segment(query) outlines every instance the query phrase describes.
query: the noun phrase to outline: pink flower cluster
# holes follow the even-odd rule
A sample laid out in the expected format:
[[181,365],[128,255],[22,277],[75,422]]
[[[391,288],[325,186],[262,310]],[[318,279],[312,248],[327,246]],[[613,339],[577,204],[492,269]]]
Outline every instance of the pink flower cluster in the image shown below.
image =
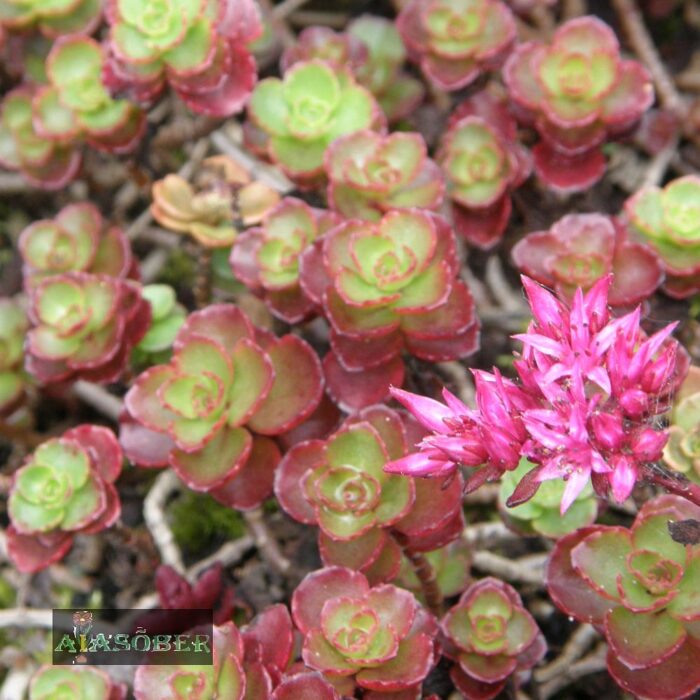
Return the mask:
[[640,327],[640,308],[612,320],[608,308],[608,294],[612,279],[610,275],[597,282],[586,295],[578,288],[570,308],[529,278],[522,278],[534,318],[527,333],[513,336],[524,343],[523,351],[514,364],[520,381],[516,383],[497,372],[474,371],[477,408],[471,409],[445,389],[443,393],[446,404],[397,389],[391,392],[432,434],[419,442],[420,451],[386,465],[386,471],[416,476],[448,476],[460,465],[478,468],[466,482],[469,491],[517,466],[522,456],[537,465],[521,482],[508,504],[514,505],[530,498],[543,480],[562,478],[567,482],[560,509],[564,514],[591,477],[595,490],[603,497],[610,487],[614,499],[622,503],[632,491],[643,464],[660,459],[668,434],[656,424],[655,417],[667,407],[666,399],[680,379],[682,361],[676,341],[669,338],[676,324],[670,324],[649,338]]

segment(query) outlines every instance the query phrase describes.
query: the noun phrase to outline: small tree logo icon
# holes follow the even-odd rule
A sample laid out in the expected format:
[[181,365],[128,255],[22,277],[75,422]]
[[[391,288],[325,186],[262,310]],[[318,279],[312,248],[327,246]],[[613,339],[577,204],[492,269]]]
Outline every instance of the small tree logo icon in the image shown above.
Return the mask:
[[93,626],[93,616],[91,612],[84,610],[74,612],[72,617],[73,621],[73,633],[78,642],[78,648],[80,653],[75,660],[76,663],[87,663],[87,658],[84,654],[88,651],[87,636]]

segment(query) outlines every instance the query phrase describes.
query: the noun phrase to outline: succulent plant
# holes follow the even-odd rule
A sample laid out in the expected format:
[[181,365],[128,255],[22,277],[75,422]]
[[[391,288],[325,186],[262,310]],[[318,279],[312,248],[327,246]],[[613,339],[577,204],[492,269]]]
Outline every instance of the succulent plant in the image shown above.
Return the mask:
[[489,700],[496,697],[503,689],[510,677],[516,674],[522,679],[522,672],[527,671],[544,656],[546,645],[543,637],[530,613],[526,610],[519,595],[513,587],[489,576],[471,585],[443,618],[441,626],[445,641],[445,654],[456,662],[450,673],[457,688],[470,700]]
[[686,377],[674,398],[674,404],[670,415],[669,438],[663,453],[664,462],[673,469],[683,474],[691,480],[700,483],[700,368],[691,366]]
[[[307,440],[294,445],[283,457],[275,478],[275,493],[284,510],[301,523],[318,525],[321,556],[326,564],[342,564],[362,571],[373,581],[392,580],[399,571],[401,551],[389,528],[409,538],[446,535],[446,542],[452,538],[452,521],[461,515],[460,480],[438,497],[407,477],[388,477],[382,470],[387,461],[404,455],[407,450],[407,426],[401,414],[383,406],[373,406],[365,409],[351,418],[336,432],[325,440]],[[423,542],[413,541],[411,548],[424,550]]]
[[567,21],[557,29],[549,45],[536,42],[523,43],[512,52],[504,68],[504,77],[510,96],[524,121],[534,124],[542,140],[533,149],[535,169],[542,181],[557,190],[578,191],[593,185],[605,172],[605,160],[599,146],[611,138],[629,131],[655,100],[651,81],[644,67],[635,60],[621,60],[618,41],[612,29],[596,17],[586,16]]
[[18,244],[24,263],[24,285],[30,289],[49,276],[71,272],[83,272],[124,278],[133,273],[134,262],[129,242],[121,228],[107,226],[96,206],[87,202],[66,205],[54,218],[35,221],[21,232]]
[[301,200],[286,196],[280,203],[267,213],[261,225],[247,230],[239,236],[231,252],[230,263],[235,276],[249,288],[262,296],[271,312],[287,323],[296,323],[310,316],[317,306],[305,295],[299,284],[299,261],[302,254],[314,241],[339,222],[339,217],[330,212],[312,208]]
[[512,208],[509,193],[523,183],[530,173],[531,161],[528,151],[518,143],[516,124],[504,101],[483,90],[460,104],[450,117],[448,130],[441,142],[437,158],[446,178],[456,231],[471,244],[483,249],[489,249],[499,241],[506,227]]
[[142,429],[135,433],[136,445],[130,443],[130,420],[122,432],[122,442],[130,459],[144,466],[163,466],[168,463],[190,488],[208,492],[225,504],[242,509],[255,507],[271,493],[273,473],[280,457],[279,448],[268,436],[278,435],[297,426],[316,409],[322,394],[321,370],[315,353],[304,341],[292,335],[278,338],[254,328],[243,312],[233,305],[219,304],[191,314],[176,336],[172,358],[168,364],[154,366],[139,376],[125,397],[126,410]]
[[452,91],[465,87],[471,83],[483,72],[498,67],[511,47],[515,37],[515,23],[511,12],[508,7],[498,0],[431,0],[426,3],[419,0],[410,0],[403,8],[397,18],[397,27],[411,55],[419,64],[426,77],[441,89]]
[[402,348],[420,358],[432,361],[452,359],[473,353],[478,344],[478,325],[470,292],[464,283],[456,279],[457,261],[454,237],[445,219],[423,210],[409,209],[390,211],[377,224],[352,219],[335,227],[303,254],[301,268],[301,285],[308,296],[322,308],[332,327],[331,340],[333,351],[323,361],[331,396],[345,406],[356,408],[384,400],[390,383],[401,385],[403,378],[403,366],[399,356]]
[[122,683],[115,683],[104,670],[90,666],[78,666],[74,667],[45,665],[38,669],[32,677],[29,689],[28,700],[60,700],[64,699],[77,700],[123,700],[126,696],[126,686]]
[[336,69],[348,68],[355,75],[357,70],[368,61],[368,49],[360,38],[348,32],[336,32],[331,28],[323,26],[310,26],[302,30],[297,37],[297,43],[285,49],[280,60],[280,69],[283,74],[296,63],[318,59],[331,65]]
[[151,323],[149,329],[136,346],[138,352],[156,356],[170,349],[180,328],[186,320],[186,309],[177,302],[175,291],[172,287],[162,284],[145,285],[141,291],[142,298],[149,303],[151,310]]
[[214,248],[231,246],[236,238],[239,226],[259,223],[267,212],[279,202],[279,195],[265,184],[251,180],[249,173],[225,156],[214,156],[204,160],[194,187],[179,175],[171,174],[154,183],[152,191],[153,199],[151,211],[155,219],[163,226],[172,230],[191,234],[202,246]]
[[319,60],[296,63],[285,74],[283,79],[268,78],[258,83],[251,97],[248,108],[249,114],[255,125],[269,137],[267,147],[269,157],[292,177],[309,180],[322,174],[324,154],[330,143],[341,136],[355,131],[383,126],[381,110],[370,93],[358,84],[347,71],[334,69],[331,65]]
[[370,90],[379,103],[389,122],[394,122],[410,115],[423,99],[425,90],[422,83],[404,71],[403,67],[407,57],[407,52],[400,34],[392,20],[382,17],[364,14],[350,22],[347,28],[347,35],[360,41],[367,50],[367,59],[353,70],[359,82]]
[[110,527],[119,517],[121,507],[118,493],[113,484],[121,472],[123,456],[114,434],[108,429],[92,425],[81,425],[64,433],[63,437],[51,439],[41,444],[14,475],[8,501],[8,512],[11,522],[7,532],[9,554],[16,567],[23,572],[38,571],[61,559],[71,547],[73,536],[78,533],[93,534]]
[[323,675],[317,672],[301,672],[284,678],[274,691],[270,700],[296,700],[303,697],[306,700],[341,700],[333,685],[326,680]]
[[625,692],[655,700],[675,700],[693,695],[700,687],[700,605],[698,597],[700,570],[700,545],[684,545],[672,539],[667,525],[677,521],[700,518],[700,508],[679,496],[663,495],[643,504],[630,530],[619,526],[594,526],[581,529],[559,540],[550,559],[546,576],[549,595],[559,608],[576,619],[594,624],[603,632],[608,643],[608,671]]
[[674,298],[685,298],[700,291],[700,177],[690,175],[673,180],[662,189],[657,187],[647,187],[640,190],[625,202],[625,211],[634,233],[646,243],[657,253],[667,274],[664,291]]
[[50,4],[40,0],[0,0],[0,27],[11,31],[24,32],[37,28],[45,37],[53,38],[67,34],[90,34],[97,28],[101,18],[101,4],[99,0],[55,0]]
[[331,144],[326,153],[325,166],[329,182],[327,194],[331,207],[346,217],[377,221],[389,210],[415,207],[436,210],[442,203],[444,184],[442,172],[428,156],[426,145],[421,135],[416,133],[395,133],[385,136],[366,130],[353,133],[338,139]]
[[554,289],[560,298],[570,300],[578,286],[587,291],[599,278],[614,273],[608,300],[612,306],[629,306],[640,302],[652,295],[663,279],[663,271],[659,259],[651,247],[631,240],[625,227],[618,219],[600,214],[569,214],[554,223],[549,230],[530,233],[520,240],[512,250],[513,261],[521,272]]
[[593,523],[598,513],[598,503],[591,485],[587,484],[564,514],[559,512],[565,486],[565,482],[552,480],[544,482],[533,496],[526,503],[510,508],[505,504],[513,493],[517,485],[535,465],[523,458],[518,467],[512,471],[506,471],[502,478],[499,491],[499,509],[506,522],[517,531],[526,534],[538,534],[546,537],[557,538]]
[[150,320],[150,306],[141,296],[139,286],[132,282],[103,275],[95,275],[79,272],[48,276],[31,289],[30,317],[34,325],[28,334],[26,368],[41,383],[60,382],[77,378],[106,383],[116,381],[126,364],[130,350],[138,343],[147,331]]
[[28,183],[38,188],[49,190],[57,190],[62,188],[76,176],[81,164],[81,153],[72,144],[58,143],[44,137],[37,132],[32,117],[32,103],[37,89],[33,87],[22,86],[7,93],[2,102],[0,117],[0,165],[6,169],[19,171]]
[[47,58],[47,73],[50,84],[39,88],[32,102],[34,125],[40,137],[60,143],[81,138],[97,149],[115,153],[125,153],[134,149],[140,140],[145,126],[144,112],[126,99],[113,99],[103,81],[102,73],[105,61],[103,48],[91,38],[71,35],[56,40]]
[[387,584],[371,588],[366,578],[361,574],[342,567],[329,567],[308,574],[295,591],[292,600],[292,611],[295,624],[304,636],[302,656],[306,664],[330,678],[342,677],[366,690],[384,693],[416,688],[428,674],[434,663],[434,642],[436,623],[430,614],[426,613],[409,592]]
[[24,311],[19,302],[13,298],[0,298],[0,416],[6,416],[16,409],[24,398],[26,381],[23,370],[24,348],[25,335],[29,325]]

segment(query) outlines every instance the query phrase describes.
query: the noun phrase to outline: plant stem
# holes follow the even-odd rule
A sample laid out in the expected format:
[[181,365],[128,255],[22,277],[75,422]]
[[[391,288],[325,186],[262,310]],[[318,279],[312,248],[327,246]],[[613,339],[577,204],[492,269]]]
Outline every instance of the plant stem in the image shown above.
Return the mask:
[[199,246],[196,255],[196,272],[193,291],[197,308],[202,309],[206,307],[211,301],[212,285],[211,272],[212,250],[203,246]]
[[250,511],[244,511],[243,516],[248,526],[249,531],[260,553],[277,571],[283,575],[288,574],[292,567],[292,563],[282,552],[276,540],[267,526],[264,514],[261,508],[257,508]]
[[411,564],[414,573],[419,580],[427,608],[439,619],[443,614],[443,596],[438,585],[434,569],[423,553],[412,550],[409,544],[409,539],[403,534],[393,530],[392,535],[401,548],[404,554]]
[[661,487],[672,494],[680,496],[700,507],[700,485],[693,483],[682,474],[669,471],[659,464],[646,464],[643,469],[643,473],[646,479],[650,482]]

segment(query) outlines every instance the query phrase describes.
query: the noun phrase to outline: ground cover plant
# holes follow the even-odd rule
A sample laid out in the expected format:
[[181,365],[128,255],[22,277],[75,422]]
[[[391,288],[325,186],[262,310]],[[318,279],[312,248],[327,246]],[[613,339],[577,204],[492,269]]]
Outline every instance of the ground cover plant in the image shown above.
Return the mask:
[[[54,0],[0,0],[0,699],[5,700],[381,700],[680,700],[700,695],[700,11],[693,0]],[[159,633],[153,611],[211,610],[211,663],[156,662],[154,647],[140,664],[106,665],[81,646],[69,665],[53,664],[52,609],[68,609],[78,643],[96,613],[117,625]]]

